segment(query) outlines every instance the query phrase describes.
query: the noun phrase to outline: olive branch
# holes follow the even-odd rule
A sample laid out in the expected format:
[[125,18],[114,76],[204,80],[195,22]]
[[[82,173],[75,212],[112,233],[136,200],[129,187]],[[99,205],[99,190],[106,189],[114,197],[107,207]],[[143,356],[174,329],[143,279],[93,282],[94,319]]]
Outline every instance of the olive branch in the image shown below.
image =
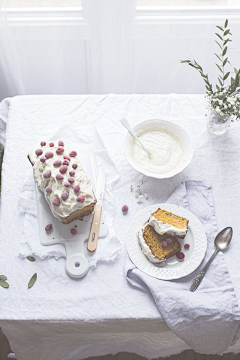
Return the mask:
[[[214,53],[217,58],[220,62],[220,64],[215,63],[217,67],[220,72],[218,79],[220,86],[216,84],[216,88],[219,92],[224,87],[225,83],[231,72],[225,72],[225,67],[227,63],[231,65],[226,55],[228,50],[227,44],[232,41],[229,36],[233,36],[228,28],[227,30],[228,24],[228,20],[226,19],[224,27],[220,26],[216,26],[220,31],[220,35],[219,33],[215,33],[219,40],[221,40],[221,44],[216,39],[215,41],[221,50],[221,52],[219,55]],[[187,63],[191,66],[198,70],[201,76],[205,82],[205,86],[208,92],[212,94],[213,92],[212,84],[209,82],[208,75],[204,73],[202,67],[194,60],[181,60],[180,63]],[[230,91],[231,89],[231,95],[235,95],[237,93],[236,91],[239,86],[240,74],[240,69],[238,70],[234,67],[235,76],[231,78]]]

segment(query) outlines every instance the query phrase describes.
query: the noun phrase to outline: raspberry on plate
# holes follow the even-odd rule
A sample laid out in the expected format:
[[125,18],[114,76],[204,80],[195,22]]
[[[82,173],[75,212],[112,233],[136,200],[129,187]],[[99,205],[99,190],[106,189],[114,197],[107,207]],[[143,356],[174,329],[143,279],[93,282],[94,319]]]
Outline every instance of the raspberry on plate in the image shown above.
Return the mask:
[[183,260],[185,257],[184,253],[180,252],[175,256],[180,260]]

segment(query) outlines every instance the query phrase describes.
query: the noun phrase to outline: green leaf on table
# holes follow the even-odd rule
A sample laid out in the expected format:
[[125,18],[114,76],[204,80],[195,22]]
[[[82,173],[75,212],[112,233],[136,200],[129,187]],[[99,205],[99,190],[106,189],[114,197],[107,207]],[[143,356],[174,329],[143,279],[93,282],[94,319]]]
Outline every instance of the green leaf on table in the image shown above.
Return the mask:
[[215,26],[218,28],[222,31],[224,31],[224,29],[220,26]]
[[31,278],[28,284],[28,288],[31,288],[35,283],[37,279],[37,273],[35,273]]
[[227,50],[227,46],[223,49],[222,56],[224,56],[226,54]]
[[235,74],[239,73],[238,72],[238,70],[234,67]]
[[221,37],[218,33],[215,33],[219,38],[223,41],[222,35]]
[[180,60],[180,63],[189,63],[191,61],[189,60]]
[[0,280],[5,280],[3,281],[7,280],[7,277],[5,275],[0,275]]
[[36,259],[32,256],[27,256],[27,259],[32,262],[36,261]]
[[9,288],[9,284],[5,281],[4,280],[0,280],[0,286],[4,287],[5,288]]
[[225,74],[223,78],[223,80],[226,80],[230,74],[230,72],[229,72]]
[[228,24],[228,19],[226,19],[224,27],[227,28]]

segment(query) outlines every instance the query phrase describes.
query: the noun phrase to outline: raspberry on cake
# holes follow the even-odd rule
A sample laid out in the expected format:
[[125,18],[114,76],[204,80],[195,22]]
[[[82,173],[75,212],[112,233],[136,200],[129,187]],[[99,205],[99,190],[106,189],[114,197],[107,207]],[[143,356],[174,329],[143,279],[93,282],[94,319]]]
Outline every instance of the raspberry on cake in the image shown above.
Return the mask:
[[170,212],[163,210],[159,209],[152,213],[149,219],[149,225],[150,225],[154,228],[157,233],[161,235],[165,234],[170,236],[173,237],[177,237],[183,239],[185,236],[188,230],[188,226],[189,220],[186,219],[173,214]]
[[[82,167],[77,157],[77,152],[66,145],[61,141],[47,142],[41,142],[42,150],[37,147],[30,152],[28,157],[33,167],[33,174],[39,188],[43,193],[53,215],[65,224],[72,222],[74,220],[79,219],[93,212],[96,201],[91,182]],[[68,165],[76,171],[70,170],[68,175]]]

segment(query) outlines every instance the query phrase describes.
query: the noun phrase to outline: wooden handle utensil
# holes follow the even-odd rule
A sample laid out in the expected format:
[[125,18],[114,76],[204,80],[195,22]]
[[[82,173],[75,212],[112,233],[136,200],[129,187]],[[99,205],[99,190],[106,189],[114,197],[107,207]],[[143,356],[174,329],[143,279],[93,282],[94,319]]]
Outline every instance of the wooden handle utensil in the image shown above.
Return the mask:
[[101,218],[102,206],[97,204],[95,207],[94,214],[92,222],[92,224],[88,241],[88,245],[87,247],[88,251],[93,252],[96,250],[97,246],[98,237]]

